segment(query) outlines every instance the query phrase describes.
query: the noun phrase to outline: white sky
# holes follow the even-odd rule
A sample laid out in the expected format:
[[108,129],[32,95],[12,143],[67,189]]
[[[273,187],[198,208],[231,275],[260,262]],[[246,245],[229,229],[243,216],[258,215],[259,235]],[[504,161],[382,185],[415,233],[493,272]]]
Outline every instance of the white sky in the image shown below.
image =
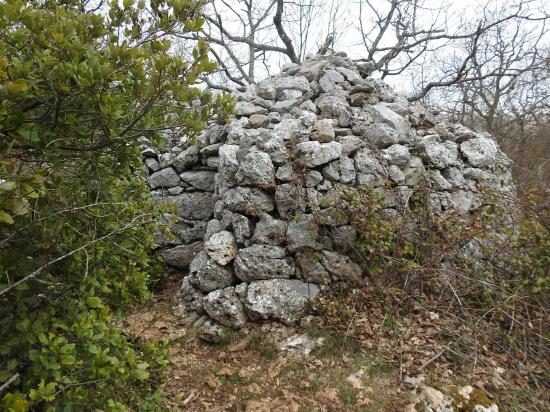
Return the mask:
[[[353,59],[365,56],[366,49],[361,40],[360,27],[360,10],[358,0],[293,0],[297,2],[318,4],[319,8],[310,30],[307,50],[314,53],[323,42],[329,32],[330,18],[335,12],[337,33],[336,42],[333,48],[337,51],[344,51]],[[450,33],[461,30],[461,22],[476,19],[480,14],[479,9],[489,1],[492,11],[518,0],[489,0],[481,2],[477,0],[425,0],[417,21],[425,27],[435,19]],[[400,91],[411,91],[413,83],[418,83],[421,77],[435,76],[434,69],[442,65],[459,52],[452,47],[448,47],[438,52],[437,57],[440,61],[438,65],[426,61],[411,69],[403,75],[393,77],[389,76],[385,80]],[[228,30],[235,35],[246,35],[238,19],[246,18],[246,12],[239,0],[214,0]],[[267,53],[267,70],[261,63],[256,63],[256,80],[278,72],[284,63],[289,61],[287,56],[276,53]],[[257,41],[276,41],[278,45],[282,45],[274,29],[271,27],[257,34]],[[373,11],[364,6],[361,18],[366,31],[372,25]],[[296,34],[299,26],[298,21],[287,18],[282,24],[289,35]],[[384,13],[389,7],[388,0],[373,0],[376,11]],[[272,0],[252,0],[258,7],[258,14]],[[531,7],[549,7],[544,0],[531,0]],[[247,46],[235,46],[236,54],[246,56]],[[395,39],[392,35],[384,37],[382,45],[392,45]],[[220,46],[210,45],[220,53],[224,53]],[[274,10],[266,22],[271,25]],[[232,14],[230,8],[238,11]],[[435,57],[433,52],[430,57]]]

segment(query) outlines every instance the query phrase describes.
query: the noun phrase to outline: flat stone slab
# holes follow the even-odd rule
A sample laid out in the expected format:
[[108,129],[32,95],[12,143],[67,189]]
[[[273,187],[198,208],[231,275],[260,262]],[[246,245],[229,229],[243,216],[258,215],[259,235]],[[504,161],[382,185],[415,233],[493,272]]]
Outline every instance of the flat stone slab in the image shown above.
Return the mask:
[[327,163],[340,157],[342,152],[342,146],[340,143],[333,141],[329,143],[320,143],[316,141],[309,141],[307,142],[299,143],[296,147],[300,163],[309,168],[313,168]]
[[246,282],[257,280],[279,278],[288,278],[294,274],[295,269],[287,263],[285,257],[286,253],[284,247],[265,245],[254,245],[247,248],[240,249],[234,263],[235,273],[238,278]]
[[253,319],[264,319],[273,318],[281,321],[287,324],[293,324],[299,320],[303,312],[308,301],[316,296],[320,290],[318,286],[312,283],[308,283],[295,279],[273,279],[269,280],[262,280],[250,283],[247,289],[246,298],[244,304],[248,314]]
[[175,247],[167,249],[162,250],[160,253],[164,260],[166,264],[175,267],[179,269],[187,269],[192,261],[194,257],[198,253],[203,250],[203,241],[199,241],[189,244],[179,245]]

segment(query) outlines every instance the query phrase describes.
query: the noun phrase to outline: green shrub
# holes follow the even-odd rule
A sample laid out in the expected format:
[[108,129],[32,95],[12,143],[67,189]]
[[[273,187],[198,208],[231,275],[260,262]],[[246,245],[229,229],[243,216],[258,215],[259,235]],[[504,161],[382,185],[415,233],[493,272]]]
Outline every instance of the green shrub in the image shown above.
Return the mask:
[[418,307],[418,303],[449,313],[455,312],[463,322],[474,328],[482,328],[485,336],[502,347],[512,350],[516,349],[530,356],[548,355],[550,348],[548,322],[550,318],[550,233],[548,213],[535,207],[539,200],[532,198],[518,198],[510,194],[487,189],[480,190],[484,206],[464,217],[455,211],[435,213],[428,206],[429,188],[418,188],[406,207],[397,208],[397,217],[385,216],[384,203],[377,191],[366,188],[341,188],[343,195],[339,208],[349,215],[359,233],[356,248],[371,281],[387,306],[388,313],[397,310],[401,312]]
[[215,67],[207,58],[208,46],[198,41],[189,61],[171,55],[169,35],[199,30],[203,21],[200,11],[203,1],[165,1],[112,3],[100,10],[92,10],[92,3],[71,0],[57,1],[7,0],[0,5],[0,204],[0,410],[21,411],[29,409],[62,410],[101,410],[154,409],[160,406],[158,386],[160,372],[167,366],[164,345],[129,340],[115,325],[116,316],[132,305],[148,298],[148,283],[159,278],[162,269],[151,254],[155,225],[162,213],[149,199],[140,153],[139,139],[145,137],[153,144],[161,143],[160,131],[193,138],[204,128],[207,120],[218,117],[223,122],[234,106],[227,95],[214,95],[193,85],[200,74]]

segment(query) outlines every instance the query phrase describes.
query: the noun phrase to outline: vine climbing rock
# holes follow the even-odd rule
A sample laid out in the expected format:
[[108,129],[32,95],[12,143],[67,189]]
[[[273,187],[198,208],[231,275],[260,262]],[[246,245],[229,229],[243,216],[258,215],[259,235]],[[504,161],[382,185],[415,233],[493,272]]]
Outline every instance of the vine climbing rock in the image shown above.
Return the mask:
[[396,216],[419,187],[428,188],[427,204],[432,213],[456,212],[466,216],[482,206],[481,189],[487,187],[502,191],[513,191],[509,160],[491,136],[450,122],[443,116],[408,101],[380,80],[365,78],[350,59],[339,56],[315,56],[236,95],[236,118],[227,125],[210,125],[195,143],[170,142],[162,154],[144,147],[144,161],[150,172],[149,183],[155,200],[176,202],[180,210],[179,220],[168,225],[174,236],[157,235],[159,248],[167,263],[188,271],[183,278],[179,312],[191,319],[200,318],[200,335],[210,340],[219,339],[224,327],[242,328],[250,321],[269,318],[291,324],[299,321],[311,299],[334,282],[362,282],[364,268],[348,246],[358,236],[347,215],[339,211],[339,192],[343,186],[365,188],[376,192],[383,200],[385,216]]

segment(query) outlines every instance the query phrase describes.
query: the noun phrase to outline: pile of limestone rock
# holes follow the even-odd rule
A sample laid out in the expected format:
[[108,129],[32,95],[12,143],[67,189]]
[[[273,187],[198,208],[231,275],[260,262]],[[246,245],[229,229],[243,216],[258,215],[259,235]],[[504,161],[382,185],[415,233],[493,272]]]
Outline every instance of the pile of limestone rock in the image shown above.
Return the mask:
[[221,337],[224,327],[241,328],[249,321],[272,318],[290,324],[299,320],[308,301],[323,287],[329,287],[332,279],[362,279],[363,269],[348,251],[357,234],[346,215],[337,213],[341,185],[367,188],[377,191],[384,198],[385,216],[391,218],[408,202],[417,187],[429,187],[428,205],[435,214],[453,210],[465,215],[482,206],[481,186],[511,191],[510,162],[490,136],[447,121],[444,117],[421,106],[411,104],[381,81],[366,77],[358,66],[342,55],[312,57],[300,65],[286,64],[281,74],[266,79],[236,95],[236,117],[229,125],[210,125],[194,145],[175,142],[162,154],[148,148],[144,152],[145,162],[150,172],[149,183],[155,200],[176,202],[180,210],[179,222],[169,224],[174,237],[158,236],[160,251],[168,264],[186,271],[181,290],[181,311],[191,319],[201,319],[199,329],[205,339],[215,340]]

